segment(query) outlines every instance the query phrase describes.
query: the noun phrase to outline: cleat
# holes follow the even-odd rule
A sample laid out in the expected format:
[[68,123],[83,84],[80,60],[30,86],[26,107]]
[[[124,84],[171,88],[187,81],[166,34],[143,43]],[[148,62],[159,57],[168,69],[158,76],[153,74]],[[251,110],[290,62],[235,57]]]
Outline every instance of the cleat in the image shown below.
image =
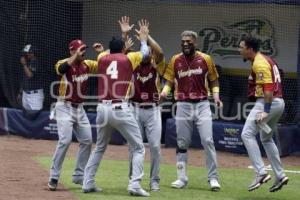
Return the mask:
[[83,192],[86,193],[98,193],[104,191],[102,189],[97,187],[92,187],[94,188],[84,189],[83,188]]
[[254,179],[254,180],[250,186],[249,184],[248,190],[249,192],[254,190],[258,188],[263,184],[268,182],[271,178],[272,177],[268,174],[264,174],[266,175],[258,176]]
[[282,190],[280,189],[284,186],[282,185],[287,185],[287,184],[289,180],[290,179],[286,176],[280,179],[281,180],[276,180],[272,186],[269,190],[271,192],[275,192],[279,190]]
[[58,181],[57,179],[51,179],[48,183],[48,187],[50,191],[55,191],[57,187]]
[[155,182],[156,183],[152,183],[150,186],[150,191],[155,192],[159,192],[160,190],[159,183]]
[[188,182],[186,181],[180,180],[182,179],[177,179],[177,180],[171,183],[171,186],[172,188],[181,189],[186,187]]
[[72,179],[72,181],[74,184],[83,185],[83,179]]
[[221,187],[217,179],[211,179],[210,181],[209,179],[210,188],[211,186],[211,191],[217,192],[220,191]]
[[143,189],[141,188],[133,188],[129,186],[128,185],[128,189],[127,189],[129,194],[133,196],[137,196],[148,197],[151,195]]

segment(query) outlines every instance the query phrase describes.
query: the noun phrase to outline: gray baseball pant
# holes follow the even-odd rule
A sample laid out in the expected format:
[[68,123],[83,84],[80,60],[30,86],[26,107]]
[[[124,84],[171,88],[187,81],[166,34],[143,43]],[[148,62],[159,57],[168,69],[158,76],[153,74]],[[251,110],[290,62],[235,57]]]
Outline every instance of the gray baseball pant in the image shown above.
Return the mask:
[[77,154],[77,158],[75,168],[73,175],[73,181],[77,182],[83,179],[84,169],[88,160],[91,151],[92,141],[92,136],[90,123],[88,119],[85,111],[81,103],[77,108],[72,107],[69,102],[57,102],[55,108],[58,133],[59,138],[53,158],[51,167],[49,180],[54,179],[58,180],[60,175],[63,162],[67,151],[72,141],[72,134],[73,130],[76,137],[79,143],[79,149]]
[[97,140],[95,148],[92,153],[89,159],[85,169],[83,185],[82,189],[88,189],[96,187],[94,178],[108,144],[110,140],[112,131],[116,128],[133,148],[132,159],[132,169],[130,169],[132,172],[129,182],[129,186],[133,188],[141,188],[140,182],[144,174],[144,159],[145,151],[141,134],[137,123],[134,117],[133,112],[133,108],[126,102],[124,102],[119,104],[103,103],[98,104],[97,111],[97,117],[96,122],[98,126],[97,129]]
[[[256,139],[256,135],[259,131],[261,141],[271,165],[272,168],[277,179],[281,179],[285,176],[280,158],[278,149],[274,142],[273,138],[272,138],[274,131],[268,134],[258,128],[256,121],[256,117],[258,113],[263,112],[264,108],[264,98],[259,98],[256,102],[254,106],[248,116],[244,126],[241,137],[248,152],[249,157],[258,177],[267,173],[265,169],[264,163],[262,159],[261,153]],[[283,98],[274,98],[272,102],[271,109],[266,121],[269,126],[273,131],[284,110],[285,105]]]
[[[209,100],[205,100],[198,103],[182,102],[177,102],[176,121],[177,143],[179,149],[186,149],[190,146],[193,130],[193,125],[195,124],[201,139],[201,143],[205,151],[206,157],[206,164],[208,171],[208,180],[214,179],[218,179],[217,168],[217,163],[216,152],[213,139],[212,124],[212,114],[210,108]],[[185,153],[177,152],[177,163],[187,163],[187,159],[188,157],[187,152]],[[187,179],[187,177],[183,177],[183,179]],[[177,178],[182,179],[181,176]]]
[[[147,109],[140,108],[137,106],[135,107],[134,108],[134,114],[140,128],[142,136],[147,138],[149,144],[151,156],[150,175],[150,187],[152,184],[159,183],[160,181],[160,175],[159,177],[160,170],[161,148],[160,149],[161,143],[161,135],[162,127],[161,116],[160,107],[154,106],[153,108]],[[132,154],[132,149],[130,146],[130,154]],[[130,160],[130,165],[132,165],[132,163]],[[130,172],[129,177],[131,174],[131,170]]]

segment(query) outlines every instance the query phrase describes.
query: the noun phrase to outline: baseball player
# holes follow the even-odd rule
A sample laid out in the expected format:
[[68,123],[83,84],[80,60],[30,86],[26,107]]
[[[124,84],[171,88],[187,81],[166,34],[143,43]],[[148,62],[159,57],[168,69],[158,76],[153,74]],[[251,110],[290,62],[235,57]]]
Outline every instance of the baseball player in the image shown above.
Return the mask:
[[[160,146],[162,126],[160,110],[158,106],[159,95],[161,91],[160,78],[163,74],[165,66],[165,61],[162,49],[156,41],[148,34],[149,56],[145,57],[141,63],[134,72],[134,94],[131,100],[134,107],[134,113],[143,137],[146,136],[150,147],[151,156],[150,177],[150,182],[149,186],[151,191],[159,191],[160,189],[159,185],[160,179],[159,173],[160,171],[160,159],[161,155]],[[119,22],[122,32],[122,36],[126,38],[133,25],[129,26],[129,17],[124,16]],[[132,149],[130,145],[130,155],[132,153]],[[132,172],[131,170],[129,175],[130,177]],[[132,158],[131,155],[128,157]]]
[[99,71],[98,88],[99,103],[97,107],[97,116],[96,123],[98,124],[97,133],[97,139],[96,146],[89,159],[84,174],[84,179],[82,188],[84,193],[99,191],[100,189],[96,187],[94,178],[110,138],[113,129],[117,129],[124,137],[133,149],[131,170],[132,172],[127,190],[132,195],[142,196],[146,197],[151,195],[142,188],[140,183],[143,176],[143,166],[145,150],[139,128],[133,114],[133,109],[128,100],[129,87],[133,72],[141,62],[144,57],[148,56],[149,52],[146,43],[149,31],[144,21],[139,21],[140,30],[136,30],[141,40],[141,51],[129,53],[126,55],[122,52],[125,48],[123,39],[113,37],[109,44],[110,54],[106,53],[103,53],[98,56],[98,67]]
[[210,56],[199,51],[196,51],[197,35],[194,31],[184,31],[181,35],[181,43],[182,53],[173,56],[165,71],[164,78],[168,81],[161,94],[162,97],[166,97],[170,90],[170,86],[175,82],[175,98],[177,101],[176,122],[177,142],[177,180],[171,183],[172,188],[184,188],[188,182],[188,178],[186,174],[187,160],[188,157],[187,150],[191,142],[191,138],[193,130],[193,124],[195,124],[200,135],[202,145],[203,145],[206,155],[206,163],[208,170],[208,181],[212,191],[220,191],[220,185],[218,181],[216,152],[215,149],[212,134],[212,116],[209,102],[207,98],[208,93],[206,87],[205,87],[207,79],[213,92],[213,97],[217,106],[222,106],[222,103],[219,97],[219,88],[218,75],[213,61]]
[[74,184],[82,184],[83,179],[84,169],[90,154],[92,143],[92,136],[90,124],[85,111],[83,107],[84,95],[86,95],[88,83],[88,73],[96,73],[98,68],[96,61],[88,60],[84,60],[84,56],[87,46],[82,41],[77,39],[70,42],[69,47],[70,57],[57,62],[55,66],[56,71],[59,77],[60,84],[59,85],[59,97],[55,107],[56,116],[59,140],[58,141],[51,165],[50,174],[48,185],[49,189],[52,191],[56,190],[59,177],[61,172],[61,168],[67,151],[72,140],[72,135],[73,129],[79,144],[79,149],[75,168],[72,180]]
[[248,95],[251,99],[255,98],[256,100],[255,105],[249,114],[245,123],[241,136],[248,153],[256,174],[254,181],[248,186],[248,191],[252,191],[260,187],[264,183],[270,180],[271,176],[266,172],[259,148],[256,139],[256,135],[259,130],[261,141],[271,165],[275,175],[275,179],[274,183],[268,191],[273,192],[280,190],[282,186],[287,184],[289,179],[285,174],[282,165],[277,147],[274,142],[272,137],[274,132],[268,133],[258,128],[265,122],[273,131],[284,110],[285,105],[282,96],[282,90],[281,77],[276,63],[269,57],[259,52],[260,44],[258,39],[251,37],[246,37],[240,41],[239,49],[240,53],[245,61],[248,60],[252,63],[251,73],[249,77]]

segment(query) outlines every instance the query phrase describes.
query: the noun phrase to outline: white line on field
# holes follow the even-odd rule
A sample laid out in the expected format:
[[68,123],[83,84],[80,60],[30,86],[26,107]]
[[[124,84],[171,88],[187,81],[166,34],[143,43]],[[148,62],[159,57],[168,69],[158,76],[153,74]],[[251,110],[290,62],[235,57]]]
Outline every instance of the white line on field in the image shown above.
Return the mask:
[[[298,174],[300,174],[300,171],[294,170],[284,170],[284,172]],[[265,166],[265,169],[268,171],[272,171],[272,169],[270,165],[266,165],[268,166]],[[253,169],[253,166],[251,165],[246,168],[250,169]]]

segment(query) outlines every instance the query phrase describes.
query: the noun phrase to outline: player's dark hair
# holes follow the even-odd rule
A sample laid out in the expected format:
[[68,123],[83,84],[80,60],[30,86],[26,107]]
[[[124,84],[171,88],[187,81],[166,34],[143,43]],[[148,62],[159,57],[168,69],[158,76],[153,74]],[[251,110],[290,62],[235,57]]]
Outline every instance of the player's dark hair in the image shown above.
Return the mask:
[[120,37],[117,37],[113,36],[111,42],[110,40],[109,45],[110,53],[121,53],[125,44],[124,40]]
[[244,41],[247,48],[252,48],[254,52],[258,52],[260,48],[260,40],[257,39],[251,36],[246,36],[242,38],[241,41]]

